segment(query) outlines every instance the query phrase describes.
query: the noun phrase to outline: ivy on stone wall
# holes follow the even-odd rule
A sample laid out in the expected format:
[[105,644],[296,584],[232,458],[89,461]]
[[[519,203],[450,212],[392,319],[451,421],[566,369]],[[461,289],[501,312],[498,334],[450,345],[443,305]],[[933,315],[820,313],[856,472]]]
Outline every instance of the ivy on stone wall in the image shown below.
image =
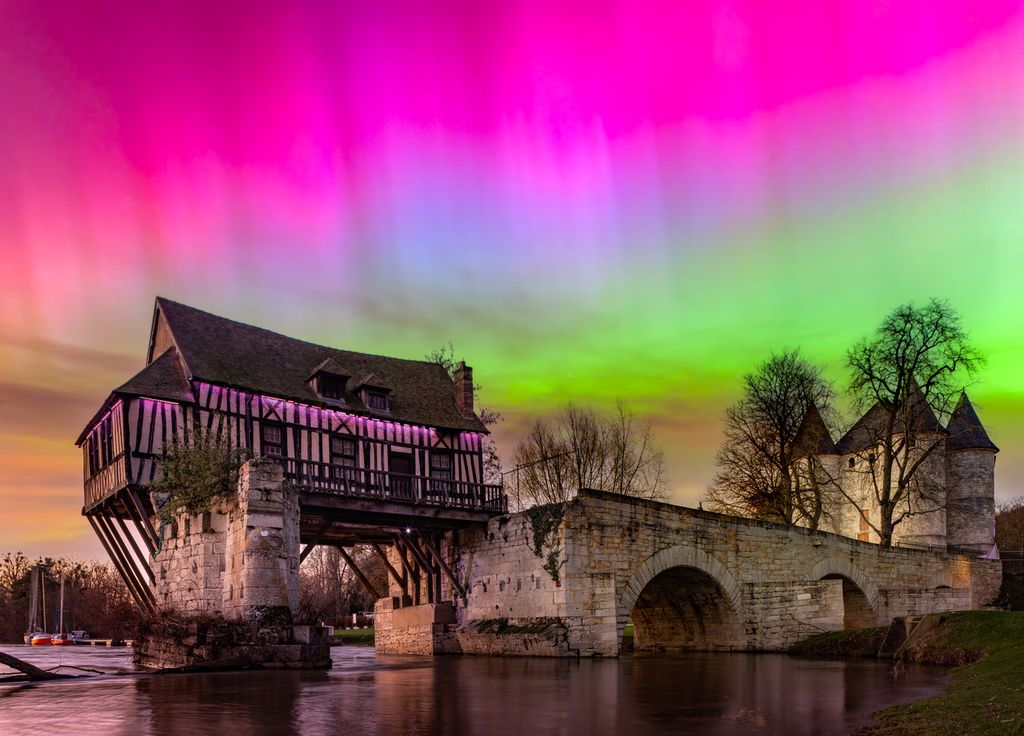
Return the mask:
[[[533,549],[536,556],[545,558],[545,562],[542,567],[551,577],[555,582],[559,582],[559,574],[560,564],[559,559],[562,549],[558,542],[557,531],[564,517],[565,505],[561,503],[552,503],[535,506],[524,511],[530,521],[533,533]],[[544,554],[544,547],[548,548],[547,555]]]
[[225,438],[219,437],[213,432],[198,429],[183,437],[175,436],[165,450],[165,454],[156,461],[162,476],[149,487],[156,498],[163,494],[167,500],[157,509],[162,522],[167,523],[178,513],[185,512],[195,515],[209,511],[216,503],[233,495],[237,486],[239,469],[247,457],[246,451],[233,448]]

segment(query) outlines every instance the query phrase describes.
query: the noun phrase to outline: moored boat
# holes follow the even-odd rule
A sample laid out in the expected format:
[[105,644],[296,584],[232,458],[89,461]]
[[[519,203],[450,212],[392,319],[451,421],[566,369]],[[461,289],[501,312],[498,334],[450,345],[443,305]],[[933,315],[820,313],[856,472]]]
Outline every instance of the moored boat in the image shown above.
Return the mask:
[[76,643],[74,639],[68,634],[59,633],[61,634],[54,634],[51,638],[51,645],[56,646],[74,646]]
[[33,646],[52,645],[52,637],[50,634],[40,633],[32,636],[30,643]]

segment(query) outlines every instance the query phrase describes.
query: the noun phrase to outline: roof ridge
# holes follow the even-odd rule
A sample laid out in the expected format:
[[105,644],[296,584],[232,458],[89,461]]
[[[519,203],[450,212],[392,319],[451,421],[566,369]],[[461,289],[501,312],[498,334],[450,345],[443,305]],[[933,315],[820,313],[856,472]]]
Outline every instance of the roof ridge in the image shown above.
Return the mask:
[[330,351],[385,359],[395,361],[401,361],[418,364],[442,366],[434,360],[408,358],[339,348],[288,335],[268,328],[221,315],[161,296],[156,296],[157,304],[164,303],[174,305],[203,315],[244,327],[257,330],[293,341]]

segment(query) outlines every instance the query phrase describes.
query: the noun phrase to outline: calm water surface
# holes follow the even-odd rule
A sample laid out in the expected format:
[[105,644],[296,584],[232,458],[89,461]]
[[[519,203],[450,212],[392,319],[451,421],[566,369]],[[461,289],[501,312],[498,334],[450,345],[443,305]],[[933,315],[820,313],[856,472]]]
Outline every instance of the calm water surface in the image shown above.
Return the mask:
[[0,735],[55,734],[153,735],[172,734],[409,734],[629,734],[843,734],[869,722],[872,711],[935,693],[943,683],[944,670],[933,668],[911,669],[894,681],[886,664],[867,660],[835,661],[807,660],[776,654],[703,654],[643,656],[581,661],[471,657],[428,658],[378,655],[369,647],[338,647],[333,650],[334,669],[327,672],[253,672],[177,675],[113,674],[131,670],[129,649],[35,648],[3,644],[0,649],[42,667],[73,664],[109,673],[84,680],[29,686],[0,685]]

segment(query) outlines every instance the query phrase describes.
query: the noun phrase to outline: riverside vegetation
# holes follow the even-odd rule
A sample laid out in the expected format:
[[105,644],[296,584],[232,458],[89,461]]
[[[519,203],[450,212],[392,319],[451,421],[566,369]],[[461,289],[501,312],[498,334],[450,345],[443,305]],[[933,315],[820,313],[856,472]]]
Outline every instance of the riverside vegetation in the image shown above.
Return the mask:
[[[895,665],[894,672],[898,677],[904,662],[955,666],[945,691],[937,696],[889,708],[876,714],[874,724],[859,731],[859,736],[1000,736],[1024,733],[1024,611],[974,611],[943,614],[940,625],[911,644]],[[826,657],[847,656],[876,656],[885,628],[835,632],[814,637],[793,647],[791,653]]]

